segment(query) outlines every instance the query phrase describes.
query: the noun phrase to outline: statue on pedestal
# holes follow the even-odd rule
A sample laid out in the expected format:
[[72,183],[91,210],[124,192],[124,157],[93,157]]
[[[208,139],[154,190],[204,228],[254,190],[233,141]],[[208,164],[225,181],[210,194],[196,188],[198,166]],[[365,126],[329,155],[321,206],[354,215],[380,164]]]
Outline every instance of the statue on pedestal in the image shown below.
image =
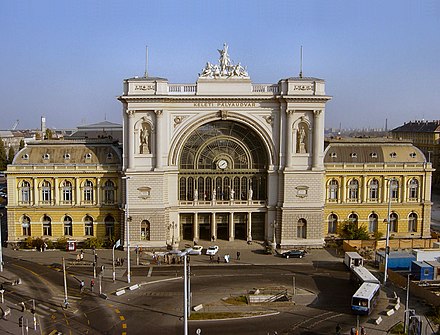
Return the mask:
[[149,131],[146,127],[142,127],[140,130],[140,153],[143,154],[150,154],[149,143],[150,132]]

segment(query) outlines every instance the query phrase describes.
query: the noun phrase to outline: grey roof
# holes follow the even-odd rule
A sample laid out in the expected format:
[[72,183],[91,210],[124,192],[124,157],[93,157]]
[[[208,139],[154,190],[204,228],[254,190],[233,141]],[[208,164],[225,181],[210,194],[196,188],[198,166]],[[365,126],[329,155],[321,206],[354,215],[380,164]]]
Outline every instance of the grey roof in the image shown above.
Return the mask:
[[85,129],[94,129],[113,128],[118,128],[122,129],[122,125],[120,124],[114,123],[107,121],[103,121],[97,123],[85,125],[78,126],[77,128],[82,130]]
[[317,81],[324,82],[325,80],[319,78],[313,77],[290,77],[288,78],[287,79],[287,80],[300,81]]
[[413,121],[406,123],[404,123],[404,125],[397,127],[390,131],[395,132],[430,132],[428,133],[436,132],[440,132],[440,120],[436,120],[432,121]]

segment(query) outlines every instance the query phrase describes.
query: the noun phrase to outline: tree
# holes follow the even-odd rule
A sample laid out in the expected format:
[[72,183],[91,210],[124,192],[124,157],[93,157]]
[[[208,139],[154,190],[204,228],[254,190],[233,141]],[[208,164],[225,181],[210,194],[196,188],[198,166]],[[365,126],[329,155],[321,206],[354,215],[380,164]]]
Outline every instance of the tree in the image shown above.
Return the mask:
[[370,235],[368,232],[366,227],[362,225],[359,226],[350,222],[344,222],[340,230],[339,234],[342,238],[346,239],[361,240],[366,240],[370,239]]
[[25,143],[24,139],[21,139],[19,145],[19,150],[23,149],[25,147]]
[[8,162],[5,149],[3,140],[0,137],[0,171],[5,171],[7,167]]
[[15,151],[13,147],[11,145],[9,148],[8,154],[8,158],[7,160],[8,164],[11,164],[13,160],[15,155]]

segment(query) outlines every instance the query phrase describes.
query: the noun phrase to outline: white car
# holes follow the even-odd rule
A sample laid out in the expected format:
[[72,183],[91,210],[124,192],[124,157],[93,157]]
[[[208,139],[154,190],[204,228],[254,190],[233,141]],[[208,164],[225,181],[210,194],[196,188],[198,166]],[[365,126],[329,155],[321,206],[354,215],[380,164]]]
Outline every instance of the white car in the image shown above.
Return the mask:
[[215,255],[219,251],[219,247],[215,245],[216,246],[211,246],[207,248],[206,253],[206,255],[210,255],[211,256]]
[[199,245],[195,245],[194,247],[193,245],[191,252],[188,253],[191,255],[201,255],[202,253],[203,246]]

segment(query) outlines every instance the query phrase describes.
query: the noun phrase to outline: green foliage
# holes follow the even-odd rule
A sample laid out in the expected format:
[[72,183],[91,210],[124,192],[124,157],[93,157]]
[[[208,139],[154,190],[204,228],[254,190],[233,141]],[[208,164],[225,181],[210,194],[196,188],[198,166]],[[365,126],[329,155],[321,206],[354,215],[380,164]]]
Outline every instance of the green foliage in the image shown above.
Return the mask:
[[67,242],[67,238],[65,237],[59,237],[54,244],[55,248],[64,250],[65,249],[66,249]]
[[364,240],[369,240],[370,236],[368,232],[366,227],[362,225],[358,226],[355,224],[348,222],[344,222],[341,228],[340,229],[339,234],[343,239]]
[[383,233],[378,231],[375,231],[373,235],[375,240],[378,240],[382,238],[383,237]]
[[112,248],[116,241],[115,237],[113,236],[112,236],[108,238],[103,241],[103,247],[108,248]]
[[11,164],[13,160],[15,155],[15,151],[13,147],[11,147],[13,146],[9,147],[8,155],[8,159],[7,160],[8,164]]
[[7,163],[8,163],[5,149],[3,140],[0,137],[0,171],[5,171],[7,167]]
[[46,129],[45,135],[45,139],[53,139],[53,133],[51,129]]
[[33,248],[33,238],[29,236],[29,237],[26,238],[23,242],[23,248],[25,249],[29,249]]
[[84,240],[84,248],[89,248],[87,249],[94,248],[102,248],[103,242],[102,240],[95,237],[90,237],[92,238],[88,238],[85,242]]
[[23,149],[25,145],[25,143],[24,139],[21,139],[19,145],[19,150]]
[[47,238],[45,240],[44,238],[44,243],[46,243],[46,248],[48,249],[52,249],[54,248],[54,244],[53,241]]
[[32,247],[37,248],[35,249],[39,250],[43,247],[44,243],[45,243],[43,239],[39,237],[38,237],[34,239],[33,239],[32,243]]

